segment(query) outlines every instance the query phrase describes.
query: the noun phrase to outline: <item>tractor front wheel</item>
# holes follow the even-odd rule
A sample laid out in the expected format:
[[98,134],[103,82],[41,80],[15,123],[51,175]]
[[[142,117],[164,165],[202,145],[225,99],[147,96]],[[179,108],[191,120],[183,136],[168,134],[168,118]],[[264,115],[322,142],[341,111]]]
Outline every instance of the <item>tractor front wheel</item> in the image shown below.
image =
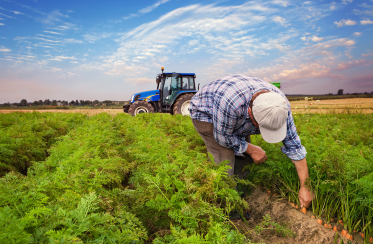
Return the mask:
[[191,100],[194,95],[195,94],[189,93],[187,94],[181,95],[176,101],[173,108],[173,114],[181,114],[186,116],[190,116],[189,107],[190,109],[190,104]]
[[145,101],[137,101],[133,103],[132,103],[128,111],[128,113],[132,115],[133,116],[135,116],[142,113],[154,113],[154,109],[152,105],[149,103]]

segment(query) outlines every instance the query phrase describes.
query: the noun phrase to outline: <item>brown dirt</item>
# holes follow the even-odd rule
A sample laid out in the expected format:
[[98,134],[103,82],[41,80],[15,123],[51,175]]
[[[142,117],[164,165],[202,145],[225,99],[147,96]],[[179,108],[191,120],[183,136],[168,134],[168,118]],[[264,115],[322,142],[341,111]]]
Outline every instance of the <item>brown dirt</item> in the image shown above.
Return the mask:
[[103,112],[110,114],[115,115],[119,113],[123,113],[123,109],[65,109],[57,109],[37,110],[11,110],[5,109],[1,110],[0,108],[0,113],[4,113],[21,112],[34,112],[34,111],[43,113],[44,112],[50,112],[69,113],[83,113],[89,115],[94,115],[100,113],[105,113]]
[[[306,214],[292,207],[284,200],[278,197],[265,193],[258,188],[253,191],[253,193],[245,198],[249,205],[252,216],[247,222],[247,224],[240,220],[234,222],[235,226],[251,240],[256,243],[277,244],[307,244],[311,243],[330,244],[334,243],[336,232],[317,223],[316,220],[311,218],[311,211],[307,210]],[[263,216],[270,215],[272,221],[287,227],[297,234],[295,237],[284,237],[280,234],[272,230],[263,230],[260,234],[256,234],[254,230],[257,225],[262,222]],[[338,233],[337,243],[339,244],[342,239],[346,244],[348,240],[345,237],[341,236],[341,232]],[[362,239],[359,235],[355,234],[353,243],[363,243]]]

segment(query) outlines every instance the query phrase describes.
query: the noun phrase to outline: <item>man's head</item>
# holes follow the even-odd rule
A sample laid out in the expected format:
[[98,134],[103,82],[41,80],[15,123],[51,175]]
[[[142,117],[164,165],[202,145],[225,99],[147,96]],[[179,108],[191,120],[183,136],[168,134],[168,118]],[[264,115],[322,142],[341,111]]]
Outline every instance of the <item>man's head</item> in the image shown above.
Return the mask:
[[252,118],[258,125],[261,132],[262,136],[264,140],[270,143],[277,143],[281,141],[286,137],[288,112],[287,102],[285,98],[279,94],[275,92],[267,92],[260,92],[260,94],[254,94],[253,101],[251,105],[252,114],[254,118]]

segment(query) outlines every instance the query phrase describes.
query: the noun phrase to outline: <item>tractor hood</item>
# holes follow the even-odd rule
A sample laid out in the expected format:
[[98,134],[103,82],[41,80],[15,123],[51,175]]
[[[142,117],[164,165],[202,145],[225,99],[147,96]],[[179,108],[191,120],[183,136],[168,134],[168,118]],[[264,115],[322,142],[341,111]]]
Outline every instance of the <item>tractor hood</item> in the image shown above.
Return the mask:
[[146,98],[147,98],[153,101],[158,101],[160,97],[160,95],[159,97],[160,91],[158,90],[153,90],[149,91],[145,91],[133,94],[131,98],[131,103],[135,102],[136,101],[140,101],[145,99]]

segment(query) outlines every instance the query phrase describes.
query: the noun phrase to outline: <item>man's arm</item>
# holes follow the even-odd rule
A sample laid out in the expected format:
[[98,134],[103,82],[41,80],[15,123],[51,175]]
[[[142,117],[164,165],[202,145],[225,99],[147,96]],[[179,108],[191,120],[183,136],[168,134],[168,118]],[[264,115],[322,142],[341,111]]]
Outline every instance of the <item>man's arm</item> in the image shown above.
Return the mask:
[[308,189],[306,188],[305,183],[307,178],[309,178],[309,173],[306,158],[303,159],[298,161],[292,160],[294,164],[297,171],[300,182],[300,187],[298,195],[301,207],[309,207],[312,201],[312,192]]

